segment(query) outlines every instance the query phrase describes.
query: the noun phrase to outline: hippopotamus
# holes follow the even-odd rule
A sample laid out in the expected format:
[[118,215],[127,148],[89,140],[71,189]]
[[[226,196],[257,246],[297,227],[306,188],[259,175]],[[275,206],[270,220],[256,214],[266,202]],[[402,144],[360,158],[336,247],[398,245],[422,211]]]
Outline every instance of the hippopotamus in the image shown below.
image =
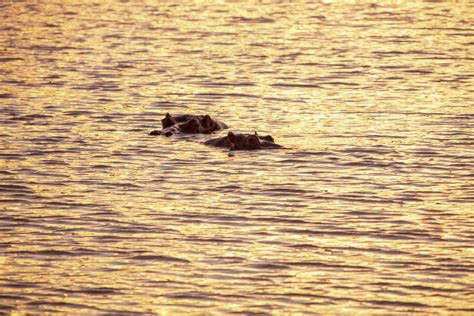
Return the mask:
[[208,140],[203,144],[218,147],[228,148],[231,150],[245,150],[268,149],[275,149],[283,147],[275,143],[273,137],[269,135],[265,136],[259,136],[256,131],[255,134],[238,134],[230,132],[224,137],[216,138]]
[[161,120],[162,124],[162,130],[154,130],[149,133],[151,135],[161,135],[170,136],[174,134],[184,133],[187,134],[210,134],[218,130],[224,129],[228,127],[225,123],[212,119],[209,115],[177,115],[173,116],[166,112],[165,118]]

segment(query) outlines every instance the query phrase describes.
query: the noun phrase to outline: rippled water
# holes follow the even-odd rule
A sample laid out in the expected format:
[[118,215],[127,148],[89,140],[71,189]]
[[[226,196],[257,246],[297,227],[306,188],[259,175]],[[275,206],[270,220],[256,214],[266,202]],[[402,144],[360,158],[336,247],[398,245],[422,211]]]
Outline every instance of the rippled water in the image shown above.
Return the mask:
[[[324,1],[312,3],[207,2],[111,1],[47,1],[5,1],[0,4],[0,160],[0,312],[76,313],[265,314],[324,313],[354,314],[435,313],[467,314],[474,312],[474,49],[474,5],[465,3],[421,2],[413,4],[333,3]],[[209,136],[173,137],[149,137],[147,132],[158,127],[164,113],[210,114],[230,125],[232,131],[270,133],[285,150],[228,153],[202,144]]]

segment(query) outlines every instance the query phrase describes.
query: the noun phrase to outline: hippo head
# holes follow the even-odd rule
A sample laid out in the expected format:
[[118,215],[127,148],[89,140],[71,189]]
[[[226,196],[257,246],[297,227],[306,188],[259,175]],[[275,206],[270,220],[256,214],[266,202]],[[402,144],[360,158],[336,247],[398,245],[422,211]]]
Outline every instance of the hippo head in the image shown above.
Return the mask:
[[233,132],[229,132],[227,136],[227,140],[230,142],[229,146],[231,150],[248,150],[261,149],[262,147],[259,137],[257,135],[253,135],[235,134]]
[[165,118],[161,120],[162,124],[162,128],[164,129],[174,125],[178,123],[177,122],[169,113],[166,113]]
[[203,127],[198,120],[199,119],[193,118],[185,122],[181,123],[179,123],[179,130],[184,133],[200,133],[203,131]]
[[217,122],[212,119],[209,115],[202,116],[201,123],[203,130],[204,133],[211,133],[219,129],[219,126]]
[[259,136],[255,130],[255,136],[257,136],[260,140],[264,140],[268,142],[275,143],[274,138],[270,135],[263,136]]

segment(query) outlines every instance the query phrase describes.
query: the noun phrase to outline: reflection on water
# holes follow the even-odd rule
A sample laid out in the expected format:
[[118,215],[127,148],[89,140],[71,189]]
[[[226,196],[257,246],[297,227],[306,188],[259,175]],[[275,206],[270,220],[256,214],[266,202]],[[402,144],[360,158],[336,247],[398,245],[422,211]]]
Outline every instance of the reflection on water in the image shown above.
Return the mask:
[[[8,2],[1,4],[0,177],[0,311],[91,313],[169,312],[173,314],[279,313],[468,313],[474,311],[473,196],[474,137],[473,117],[473,5],[431,2],[386,5],[321,3],[294,4],[223,2],[219,4],[112,0],[82,3],[67,1]],[[202,145],[208,136],[173,138],[147,136],[165,113],[208,113],[228,123],[233,131],[269,133],[286,149],[274,151],[239,152],[230,158],[225,151]]]

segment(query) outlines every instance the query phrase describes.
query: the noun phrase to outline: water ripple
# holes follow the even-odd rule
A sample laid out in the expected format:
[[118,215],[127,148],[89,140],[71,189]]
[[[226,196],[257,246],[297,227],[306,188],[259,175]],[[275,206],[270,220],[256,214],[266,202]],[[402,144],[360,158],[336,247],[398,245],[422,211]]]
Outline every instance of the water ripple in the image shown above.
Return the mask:
[[[12,2],[1,4],[0,110],[0,234],[0,313],[129,314],[341,314],[409,314],[444,313],[462,315],[471,313],[473,276],[472,233],[474,141],[472,102],[472,4],[432,2],[386,4],[321,2],[293,3],[194,3],[131,1],[88,3],[51,2]],[[212,135],[183,135],[172,137],[148,137],[149,130],[161,128],[161,118],[166,114],[211,114],[231,127]],[[226,135],[230,131],[271,135],[285,148],[275,151],[230,152],[203,145],[207,139]]]

